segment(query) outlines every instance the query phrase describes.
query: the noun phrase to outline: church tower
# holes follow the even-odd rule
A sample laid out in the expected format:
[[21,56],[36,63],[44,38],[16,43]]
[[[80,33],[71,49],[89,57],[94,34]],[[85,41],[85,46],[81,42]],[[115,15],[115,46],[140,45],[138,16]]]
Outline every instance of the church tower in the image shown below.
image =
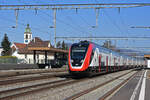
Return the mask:
[[29,26],[29,25],[28,23],[24,33],[24,44],[28,44],[32,39],[32,35],[31,30]]

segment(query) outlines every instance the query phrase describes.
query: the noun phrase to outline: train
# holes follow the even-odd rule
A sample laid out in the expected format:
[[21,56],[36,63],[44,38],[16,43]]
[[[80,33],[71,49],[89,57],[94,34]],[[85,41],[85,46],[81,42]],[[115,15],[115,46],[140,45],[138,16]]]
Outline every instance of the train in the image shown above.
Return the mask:
[[68,59],[69,73],[73,75],[79,75],[83,74],[86,75],[90,75],[102,73],[114,72],[116,71],[128,69],[135,68],[141,68],[145,66],[146,66],[147,61],[143,59],[145,58],[137,58],[125,55],[115,51],[109,49],[101,46],[95,43],[88,41],[80,41],[80,42],[72,44],[70,48],[69,49]]

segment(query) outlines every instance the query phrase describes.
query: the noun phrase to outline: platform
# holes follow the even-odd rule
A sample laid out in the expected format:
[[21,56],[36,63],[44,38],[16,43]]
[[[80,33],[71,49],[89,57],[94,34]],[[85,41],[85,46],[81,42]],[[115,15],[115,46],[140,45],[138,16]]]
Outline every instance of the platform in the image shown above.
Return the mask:
[[134,76],[131,80],[129,80],[126,84],[116,91],[115,92],[109,99],[110,100],[150,100],[150,94],[149,96],[150,90],[150,70],[144,70],[140,72],[139,71],[138,75]]

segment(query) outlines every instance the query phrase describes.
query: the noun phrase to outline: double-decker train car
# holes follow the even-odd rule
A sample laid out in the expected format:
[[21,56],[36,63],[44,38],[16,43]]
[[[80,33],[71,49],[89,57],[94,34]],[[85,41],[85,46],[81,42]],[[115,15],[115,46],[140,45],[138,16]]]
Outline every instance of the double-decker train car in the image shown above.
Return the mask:
[[111,50],[98,45],[92,42],[86,41],[79,41],[81,42],[77,43],[72,44],[72,45],[69,50],[68,62],[69,64],[69,72],[72,74],[88,74],[103,73],[110,72],[127,69],[133,68],[146,66],[146,61],[143,59],[138,59],[130,56],[126,56],[117,52]]

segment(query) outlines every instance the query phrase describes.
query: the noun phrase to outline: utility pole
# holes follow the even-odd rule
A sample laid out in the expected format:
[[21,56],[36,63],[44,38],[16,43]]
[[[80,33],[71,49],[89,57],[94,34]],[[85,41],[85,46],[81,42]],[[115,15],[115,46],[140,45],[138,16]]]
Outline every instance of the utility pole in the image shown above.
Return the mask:
[[56,9],[53,9],[54,13],[54,46],[56,49]]
[[15,10],[16,23],[15,29],[16,28],[18,27],[18,14],[19,10]]
[[96,27],[98,27],[98,19],[99,13],[99,9],[95,9],[96,15]]

